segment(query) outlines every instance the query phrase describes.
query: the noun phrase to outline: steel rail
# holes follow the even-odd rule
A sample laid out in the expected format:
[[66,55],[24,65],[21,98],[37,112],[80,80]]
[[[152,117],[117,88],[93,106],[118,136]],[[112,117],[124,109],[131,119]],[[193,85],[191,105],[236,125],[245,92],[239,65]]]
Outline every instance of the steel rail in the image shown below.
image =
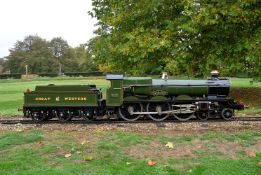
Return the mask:
[[150,123],[158,125],[158,124],[171,123],[200,123],[227,122],[248,121],[250,122],[261,121],[261,117],[236,117],[230,120],[218,119],[209,119],[205,121],[203,120],[196,119],[192,119],[188,121],[180,121],[175,119],[171,120],[166,120],[158,122],[157,121],[149,120],[140,120],[132,121],[118,120],[114,119],[112,120],[104,119],[100,119],[91,121],[81,120],[75,120],[67,121],[63,122],[58,120],[50,120],[46,121],[38,122],[28,119],[14,120],[16,119],[2,119],[0,120],[0,124],[8,125],[23,124],[116,124],[135,123],[133,124],[142,123]]

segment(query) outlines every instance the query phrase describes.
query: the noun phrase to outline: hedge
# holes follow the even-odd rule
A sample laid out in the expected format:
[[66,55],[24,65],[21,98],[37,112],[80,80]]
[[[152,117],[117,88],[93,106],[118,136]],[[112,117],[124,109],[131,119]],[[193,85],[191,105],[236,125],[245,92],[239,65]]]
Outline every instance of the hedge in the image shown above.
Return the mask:
[[44,77],[56,77],[59,75],[56,73],[40,73],[36,75],[39,75],[37,76]]
[[71,77],[76,77],[83,76],[81,77],[96,76],[101,76],[104,74],[101,72],[95,71],[97,72],[65,72],[64,75]]
[[20,79],[22,75],[23,74],[0,74],[0,79],[10,79],[11,78],[16,79]]

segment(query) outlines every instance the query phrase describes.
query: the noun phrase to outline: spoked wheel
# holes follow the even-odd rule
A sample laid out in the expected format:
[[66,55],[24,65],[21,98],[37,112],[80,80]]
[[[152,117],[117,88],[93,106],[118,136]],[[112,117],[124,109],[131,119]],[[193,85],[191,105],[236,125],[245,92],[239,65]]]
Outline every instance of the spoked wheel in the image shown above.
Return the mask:
[[202,120],[200,121],[204,121],[208,120],[209,116],[209,113],[207,112],[201,112],[196,115],[198,119]]
[[58,112],[57,116],[59,121],[63,122],[68,121],[70,121],[72,117],[71,112],[68,110],[62,110]]
[[53,110],[48,110],[46,113],[47,115],[44,121],[47,121],[51,119],[56,117],[56,116]]
[[228,108],[224,108],[221,113],[222,118],[226,120],[230,120],[234,117],[234,113],[233,109]]
[[142,112],[143,110],[142,105],[137,103],[129,103],[127,104],[123,104],[120,108],[119,106],[118,112],[119,116],[125,120],[128,121],[134,121],[138,119],[144,115],[138,114],[131,114],[134,112]]
[[174,116],[177,120],[182,121],[187,121],[191,119],[194,115],[194,113],[181,113],[179,114],[174,114]]
[[47,115],[46,111],[40,110],[36,110],[38,111],[33,111],[31,112],[31,116],[32,120],[37,122],[41,122],[47,119]]
[[93,120],[93,116],[94,114],[93,110],[89,109],[88,110],[82,111],[80,112],[80,116],[86,120],[87,121]]
[[148,115],[152,120],[157,121],[162,121],[166,119],[168,116],[169,118],[169,114],[163,113],[162,112],[166,111],[170,111],[170,107],[169,103],[148,103],[146,107],[147,112],[157,112],[157,114],[148,114]]

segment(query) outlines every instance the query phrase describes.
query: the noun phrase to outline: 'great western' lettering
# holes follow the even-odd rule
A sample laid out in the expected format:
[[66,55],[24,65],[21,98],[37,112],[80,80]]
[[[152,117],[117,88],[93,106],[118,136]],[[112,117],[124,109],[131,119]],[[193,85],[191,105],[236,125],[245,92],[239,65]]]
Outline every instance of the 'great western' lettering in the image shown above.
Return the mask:
[[52,99],[49,97],[36,97],[35,100],[38,101],[48,101]]
[[65,97],[64,100],[67,101],[85,101],[88,99],[85,97]]

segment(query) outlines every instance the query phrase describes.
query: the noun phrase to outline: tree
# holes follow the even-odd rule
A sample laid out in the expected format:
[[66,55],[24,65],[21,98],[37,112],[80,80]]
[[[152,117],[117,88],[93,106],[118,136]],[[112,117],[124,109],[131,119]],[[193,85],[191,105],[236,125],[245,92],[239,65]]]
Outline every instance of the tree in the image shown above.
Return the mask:
[[0,74],[5,73],[3,72],[7,71],[7,69],[6,60],[4,58],[0,58]]
[[99,35],[92,42],[94,46],[94,53],[96,61],[99,63],[107,64],[113,71],[128,72],[132,74],[144,74],[153,71],[161,71],[165,66],[166,60],[174,57],[174,51],[179,49],[175,47],[176,40],[179,40],[179,36],[177,24],[182,24],[187,20],[185,15],[181,15],[184,10],[184,6],[181,0],[164,0],[160,1],[156,0],[146,0],[142,1],[132,0],[127,1],[123,0],[115,2],[116,1],[107,1],[93,0],[93,12],[90,14],[99,20],[99,29],[95,32]]
[[57,38],[53,38],[50,42],[50,48],[52,55],[52,57],[56,60],[59,65],[59,74],[63,73],[62,72],[62,63],[64,58],[65,60],[65,55],[68,51],[69,47],[68,43],[60,37],[55,37]]
[[77,61],[79,65],[79,70],[82,72],[89,72],[96,71],[97,69],[97,65],[94,63],[93,58],[90,52],[90,48],[89,48],[88,44],[83,44],[79,46],[74,48],[75,56]]
[[251,74],[255,76],[260,75],[260,35],[261,3],[255,0],[241,1],[232,0],[228,1],[208,0],[193,1],[189,0],[146,0],[142,1],[136,0],[121,0],[117,1],[109,0],[92,0],[93,10],[90,14],[98,19],[97,37],[90,41],[92,48],[92,53],[95,57],[95,61],[99,64],[105,65],[113,71],[126,72],[133,74],[143,74],[151,72],[159,72],[164,70],[174,74],[186,73],[192,76],[203,76],[208,74],[211,69],[216,68],[220,69],[223,74],[232,75],[236,74],[240,72]]
[[228,1],[220,1],[216,0],[212,1],[208,0],[201,0],[199,9],[192,8],[191,6],[187,13],[191,20],[184,26],[181,26],[182,32],[183,30],[188,37],[187,41],[187,47],[190,47],[187,53],[192,57],[192,61],[196,63],[194,67],[203,74],[207,74],[213,67],[221,70],[225,75],[235,75],[238,73],[245,73],[254,76],[260,71],[261,53],[260,49],[261,25],[261,3],[255,0],[241,1],[232,0]]
[[29,73],[54,73],[71,72],[85,72],[92,71],[96,70],[96,66],[93,62],[91,55],[88,50],[88,45],[86,44],[81,45],[75,48],[70,47],[66,41],[60,37],[56,37],[49,41],[43,39],[38,36],[31,35],[26,37],[23,41],[16,41],[14,48],[10,49],[10,56],[6,57],[8,65],[12,73],[25,73],[25,66],[28,65]]
[[10,49],[10,55],[6,57],[8,61],[8,65],[10,69],[11,73],[25,73],[25,66],[28,65],[29,72],[32,73],[44,73],[48,72],[50,73],[55,72],[55,71],[54,67],[55,63],[51,57],[51,54],[49,50],[49,43],[45,40],[36,35],[37,36],[33,36],[32,35],[25,37],[24,41],[17,41],[15,44],[14,48]]
[[11,73],[25,73],[25,65],[28,65],[29,71],[31,73],[57,73],[59,65],[67,49],[69,49],[69,46],[66,41],[61,38],[53,38],[50,42],[43,39],[38,36],[31,35],[26,37],[23,41],[16,41],[14,48],[10,49],[10,54],[7,58]]
[[91,71],[96,70],[96,66],[93,63],[91,56],[88,51],[87,48],[88,48],[86,44],[83,44],[77,47],[73,48],[68,45],[67,41],[66,41],[60,37],[56,37],[56,38],[51,39],[49,48],[50,48],[52,55],[55,61],[56,60],[59,65],[59,73],[61,74],[62,71],[67,72],[87,72]]

